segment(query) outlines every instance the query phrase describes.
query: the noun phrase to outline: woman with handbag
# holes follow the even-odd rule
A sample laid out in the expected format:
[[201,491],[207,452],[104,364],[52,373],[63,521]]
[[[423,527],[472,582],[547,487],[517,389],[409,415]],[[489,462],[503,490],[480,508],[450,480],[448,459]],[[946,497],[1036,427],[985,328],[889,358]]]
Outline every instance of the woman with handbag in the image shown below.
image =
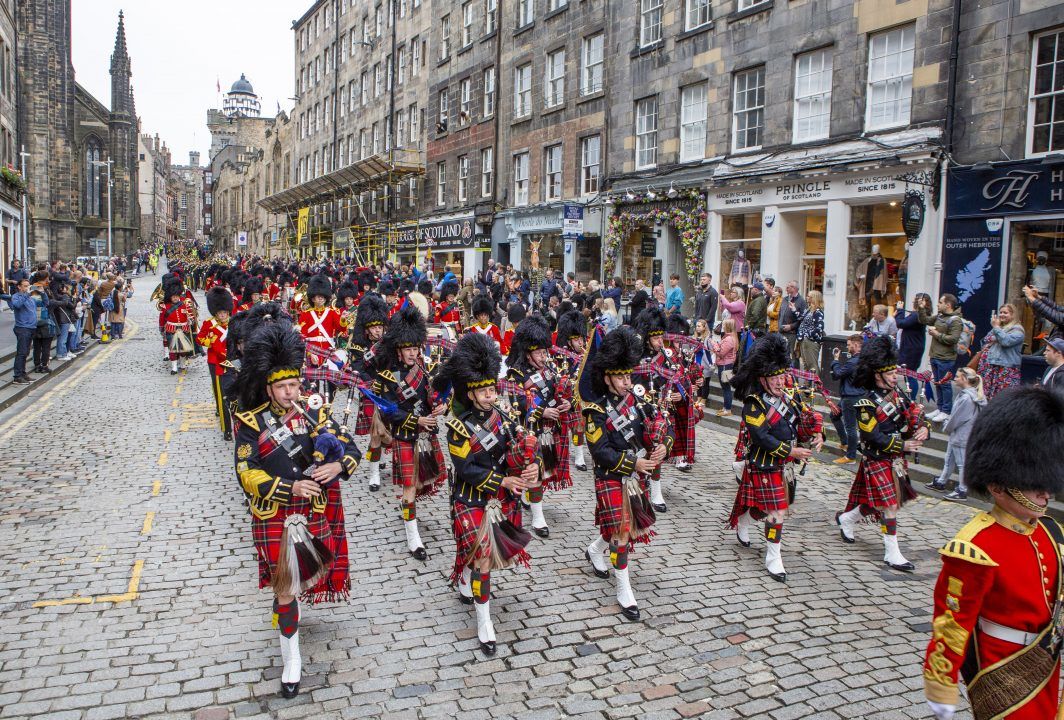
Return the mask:
[[715,413],[719,418],[732,415],[733,393],[730,382],[734,371],[739,342],[735,319],[729,318],[722,321],[722,336],[720,342],[709,341],[709,347],[714,354],[717,373],[722,388],[723,400],[723,408]]
[[797,332],[797,338],[800,361],[803,369],[819,375],[821,348],[824,332],[823,297],[820,291],[812,290],[807,294],[805,311],[800,315]]
[[1020,364],[1025,335],[1024,328],[1017,322],[1015,307],[1010,304],[1005,304],[1000,307],[998,312],[992,315],[991,322],[992,329],[984,338],[977,362],[977,370],[983,381],[985,397],[988,401],[1002,391],[1020,384]]

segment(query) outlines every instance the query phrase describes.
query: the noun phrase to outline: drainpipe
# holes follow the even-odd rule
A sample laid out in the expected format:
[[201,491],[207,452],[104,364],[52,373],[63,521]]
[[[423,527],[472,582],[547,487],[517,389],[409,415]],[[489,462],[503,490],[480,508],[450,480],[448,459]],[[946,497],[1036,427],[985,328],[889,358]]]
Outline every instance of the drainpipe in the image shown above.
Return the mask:
[[952,24],[948,70],[947,101],[945,123],[945,149],[948,155],[952,154],[954,147],[954,142],[956,107],[956,94],[958,67],[960,22],[961,18],[961,6],[962,0],[954,0],[953,5]]

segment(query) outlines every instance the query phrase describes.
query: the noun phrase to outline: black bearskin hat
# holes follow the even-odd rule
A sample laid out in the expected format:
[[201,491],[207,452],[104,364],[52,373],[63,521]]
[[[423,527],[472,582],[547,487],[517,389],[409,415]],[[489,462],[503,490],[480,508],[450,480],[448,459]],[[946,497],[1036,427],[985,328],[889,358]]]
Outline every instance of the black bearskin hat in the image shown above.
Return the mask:
[[278,323],[268,323],[247,333],[244,343],[243,358],[237,381],[239,402],[242,410],[251,410],[267,402],[266,386],[284,379],[299,378],[304,360],[305,346],[302,337],[289,325]]
[[557,342],[559,346],[569,350],[568,343],[571,337],[580,337],[586,339],[587,333],[587,322],[582,313],[575,310],[571,311],[559,316],[557,323]]
[[668,333],[676,335],[690,336],[691,332],[691,326],[687,319],[678,313],[672,313],[667,316],[666,328]]
[[471,308],[472,316],[475,320],[479,315],[487,315],[489,319],[493,316],[494,307],[492,301],[489,297],[482,295],[478,295],[473,298]]
[[415,307],[408,305],[392,316],[382,341],[384,350],[380,356],[390,361],[394,358],[396,350],[406,347],[423,347],[427,337],[427,331],[425,317]]
[[358,285],[360,290],[364,292],[373,289],[376,285],[376,278],[374,274],[371,270],[364,270],[358,274]]
[[449,282],[443,285],[440,292],[440,299],[444,300],[448,297],[456,297],[459,291],[459,287],[457,283]]
[[868,390],[876,390],[876,374],[898,368],[898,356],[892,339],[888,336],[875,336],[864,343],[860,353],[854,375],[853,385]]
[[386,297],[397,294],[394,283],[390,281],[385,281],[380,284],[379,289],[379,293],[382,297]]
[[165,302],[169,302],[173,296],[185,296],[185,288],[183,282],[178,275],[171,274],[163,279],[162,284],[163,298]]
[[639,364],[642,356],[642,339],[630,326],[621,326],[606,334],[595,350],[590,366],[592,391],[597,395],[604,395],[607,389],[603,378],[607,375],[622,375],[631,373],[633,368]]
[[338,286],[337,293],[337,302],[339,306],[343,307],[347,297],[354,299],[358,297],[359,291],[355,284],[349,281],[345,281]]
[[265,293],[265,282],[261,277],[255,276],[250,276],[245,281],[242,288],[244,302],[250,302],[252,294],[257,294],[261,295]]
[[426,296],[427,297],[432,297],[434,289],[433,282],[427,279],[423,279],[417,282],[417,291]]
[[526,315],[526,308],[520,303],[515,302],[510,305],[507,311],[507,317],[511,325],[515,327],[525,319]]
[[388,305],[380,296],[372,292],[368,292],[362,297],[357,308],[355,323],[351,330],[351,340],[352,344],[365,347],[369,344],[366,340],[365,331],[369,326],[379,325],[383,326],[388,324]]
[[645,344],[651,336],[662,335],[666,332],[667,322],[666,316],[662,310],[658,308],[646,308],[636,317],[633,323],[634,328],[642,338]]
[[471,402],[468,395],[470,390],[494,385],[497,381],[501,366],[501,356],[495,342],[490,337],[473,331],[460,337],[450,357],[445,361],[433,383],[434,387],[442,393],[449,385],[453,390],[452,396],[456,418]]
[[308,282],[307,299],[312,302],[315,296],[324,296],[326,304],[331,299],[333,292],[332,282],[327,275],[322,274],[318,274],[311,277]]
[[528,353],[540,349],[550,350],[552,346],[550,331],[544,319],[538,315],[532,315],[525,318],[516,328],[512,339],[507,363],[509,367],[522,368],[528,367]]
[[210,315],[214,315],[223,311],[232,313],[234,304],[232,294],[222,286],[216,286],[205,292],[207,308]]
[[233,316],[230,320],[227,326],[226,345],[226,360],[231,363],[242,359],[242,353],[240,344],[244,337],[243,331],[246,324],[246,312],[240,312]]
[[790,367],[787,341],[779,333],[771,333],[757,340],[753,347],[734,374],[730,383],[740,399],[760,392],[759,378],[770,377],[785,374]]
[[279,324],[285,327],[293,327],[292,319],[280,304],[273,301],[257,303],[241,314],[245,316],[246,335],[250,335],[261,326],[267,324]]
[[1064,493],[1064,394],[1041,386],[1022,386],[1004,391],[978,413],[968,442],[964,468],[965,485],[972,491],[986,496],[989,484],[1021,491],[1044,491],[1054,494]]

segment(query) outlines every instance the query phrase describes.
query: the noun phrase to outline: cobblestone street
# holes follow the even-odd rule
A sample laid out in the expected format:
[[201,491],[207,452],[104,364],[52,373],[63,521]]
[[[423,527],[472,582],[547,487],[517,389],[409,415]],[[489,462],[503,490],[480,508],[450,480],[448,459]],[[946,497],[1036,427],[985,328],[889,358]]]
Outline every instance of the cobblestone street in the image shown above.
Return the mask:
[[[611,582],[595,578],[582,554],[593,533],[591,474],[575,472],[576,487],[547,497],[551,538],[532,542],[533,567],[492,574],[499,654],[487,661],[476,650],[474,614],[446,584],[454,554],[445,497],[420,504],[418,513],[431,557],[421,564],[407,554],[391,488],[372,495],[360,481],[345,486],[353,587],[350,602],[303,609],[303,694],[291,701],[277,697],[281,661],[267,591],[259,591],[249,524],[227,446],[217,431],[204,361],[173,378],[164,367],[150,293],[157,279],[138,279],[125,339],[96,349],[79,367],[0,415],[0,531],[4,539],[0,602],[4,625],[0,649],[0,718],[236,718],[355,717],[674,718],[927,718],[919,666],[930,627],[931,588],[939,567],[936,549],[973,514],[972,508],[921,498],[902,511],[899,528],[902,550],[918,567],[913,576],[884,568],[878,530],[864,525],[853,547],[840,542],[832,517],[841,509],[852,473],[822,464],[809,465],[783,542],[788,584],[775,583],[762,569],[763,541],[743,550],[724,524],[736,489],[731,469],[732,435],[701,427],[697,465],[691,474],[666,471],[667,514],[660,517],[655,542],[632,553],[633,586],[645,619],[629,624],[618,614]],[[76,444],[54,436],[49,418],[72,418],[81,429]]]

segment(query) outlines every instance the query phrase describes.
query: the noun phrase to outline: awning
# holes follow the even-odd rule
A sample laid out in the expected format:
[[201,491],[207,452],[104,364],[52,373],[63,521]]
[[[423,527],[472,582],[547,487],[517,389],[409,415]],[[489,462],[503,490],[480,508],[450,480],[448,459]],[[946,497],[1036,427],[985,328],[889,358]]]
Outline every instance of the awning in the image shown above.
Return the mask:
[[357,194],[382,188],[390,184],[398,183],[410,177],[423,175],[425,171],[424,152],[416,149],[396,148],[358,161],[325,175],[320,176],[260,200],[258,204],[271,213],[292,213],[301,208],[314,206],[350,197]]

